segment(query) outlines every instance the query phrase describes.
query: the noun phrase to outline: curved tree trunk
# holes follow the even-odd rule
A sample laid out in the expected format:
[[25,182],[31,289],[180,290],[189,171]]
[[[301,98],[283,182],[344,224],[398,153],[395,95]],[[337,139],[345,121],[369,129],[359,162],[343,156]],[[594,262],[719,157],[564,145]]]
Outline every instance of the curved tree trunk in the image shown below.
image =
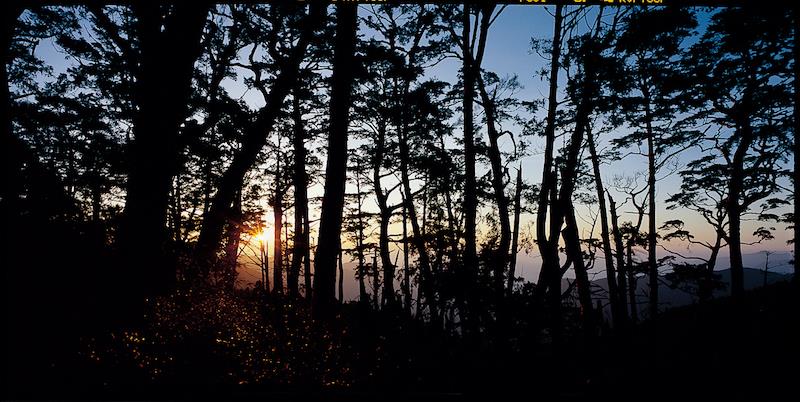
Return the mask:
[[497,206],[500,223],[500,238],[498,248],[495,253],[494,272],[494,291],[499,303],[502,299],[505,289],[504,274],[508,265],[509,249],[511,241],[511,227],[509,213],[509,200],[505,193],[504,172],[498,141],[500,135],[497,130],[495,121],[496,113],[493,100],[487,93],[484,80],[478,76],[477,81],[479,91],[486,117],[489,142],[489,149],[488,153],[492,174],[491,181]]

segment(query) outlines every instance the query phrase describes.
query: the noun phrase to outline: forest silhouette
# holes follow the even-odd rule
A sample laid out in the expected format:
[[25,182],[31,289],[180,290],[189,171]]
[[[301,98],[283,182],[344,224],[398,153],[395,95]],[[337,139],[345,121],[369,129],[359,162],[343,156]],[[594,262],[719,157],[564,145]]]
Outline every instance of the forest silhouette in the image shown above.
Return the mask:
[[[75,4],[11,1],[3,3],[0,219],[4,292],[3,398],[230,398],[453,399],[521,395],[538,400],[790,399],[798,356],[798,295],[795,263],[796,235],[797,25],[796,7],[636,7],[556,4],[545,7],[548,37],[524,39],[542,65],[518,72],[541,80],[540,97],[521,97],[519,79],[489,69],[497,42],[490,39],[502,16],[524,7],[488,3],[430,4],[136,2]],[[58,65],[40,49],[50,45],[67,61]],[[449,80],[436,73],[447,62],[457,70]],[[536,259],[535,278],[528,271],[532,254]],[[672,303],[676,291],[689,302]]]

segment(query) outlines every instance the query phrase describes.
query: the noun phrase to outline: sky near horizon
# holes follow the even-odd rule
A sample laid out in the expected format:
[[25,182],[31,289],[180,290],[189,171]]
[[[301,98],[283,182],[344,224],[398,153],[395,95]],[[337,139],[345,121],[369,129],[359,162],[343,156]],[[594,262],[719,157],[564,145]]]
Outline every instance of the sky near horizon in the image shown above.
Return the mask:
[[[537,73],[549,62],[531,50],[531,38],[550,38],[553,30],[552,7],[524,5],[510,5],[503,10],[490,29],[483,66],[485,70],[495,72],[501,77],[516,75],[522,87],[515,97],[524,101],[545,99],[547,95],[547,84]],[[709,239],[714,234],[700,216],[685,210],[667,210],[664,200],[679,190],[681,176],[675,173],[658,182],[657,195],[658,208],[657,217],[658,226],[668,219],[681,219],[686,222],[686,228],[700,239]],[[751,233],[760,226],[774,226],[775,239],[756,245],[746,245],[743,249],[744,253],[756,253],[766,250],[781,252],[792,251],[786,242],[792,235],[783,225],[745,221],[743,229],[743,241],[752,241]],[[523,180],[531,184],[540,184],[541,175],[543,140],[537,135],[524,137],[529,141],[531,154],[522,159]],[[646,171],[646,161],[643,157],[632,155],[620,160],[602,165],[604,182],[608,186],[617,175],[629,176]],[[44,42],[37,50],[37,55],[53,67],[55,75],[64,71],[70,62],[51,42]],[[436,79],[455,84],[460,63],[456,58],[448,58],[426,72],[426,78]],[[258,91],[247,91],[242,82],[227,80],[223,85],[233,98],[241,97],[254,108],[264,104]],[[516,270],[527,280],[534,280],[538,275],[538,253],[535,248],[530,253],[520,252]],[[257,252],[253,242],[246,242],[239,279],[245,283],[251,283],[260,278],[260,273],[247,254]],[[590,223],[596,212],[596,206],[580,206],[576,208],[582,237],[599,237],[599,227],[592,227]],[[682,253],[705,256],[706,250],[695,247],[687,249],[685,243],[673,241],[664,245]],[[322,171],[309,172],[314,183],[308,192],[311,198],[322,195]],[[698,157],[701,151],[693,149],[680,154],[677,159],[679,167]],[[347,269],[346,296],[350,298],[357,293],[357,285],[352,276],[352,269]],[[533,221],[533,215],[523,214],[520,227],[522,231],[528,231]],[[632,219],[628,203],[621,206],[620,222]],[[272,225],[271,211],[264,200],[267,228]],[[501,138],[501,148],[509,150],[512,145],[507,135]],[[312,205],[311,216],[313,232],[319,210]],[[605,134],[598,142],[598,148],[607,147],[609,135]],[[521,128],[510,124],[507,128],[519,138]],[[372,212],[377,210],[373,200],[368,200],[365,207]],[[400,233],[400,223],[392,223],[390,233]],[[622,193],[612,191],[619,204],[626,198]],[[454,121],[454,136],[461,136],[461,127]],[[369,5],[359,5],[361,16],[365,15]],[[485,141],[483,130],[479,126],[478,139]],[[486,172],[487,166],[478,166],[478,175]],[[358,34],[369,35],[362,23]],[[601,263],[597,263],[594,274],[599,274]],[[319,148],[320,144],[308,144],[310,149]],[[513,182],[506,188],[509,193],[513,192]],[[291,223],[291,210],[284,220]],[[312,232],[312,244],[316,244],[316,234]],[[389,201],[398,203],[399,195]],[[353,185],[348,184],[348,191],[354,191]],[[476,113],[483,112],[476,106]],[[270,261],[272,242],[270,237]],[[723,250],[722,255],[727,255],[727,250]],[[659,249],[660,256],[666,254]],[[475,122],[480,121],[479,113]],[[624,134],[619,132],[609,136]],[[640,187],[645,182],[640,179]],[[419,181],[414,186],[422,186]],[[523,234],[532,237],[532,233]],[[602,258],[602,251],[597,255]]]

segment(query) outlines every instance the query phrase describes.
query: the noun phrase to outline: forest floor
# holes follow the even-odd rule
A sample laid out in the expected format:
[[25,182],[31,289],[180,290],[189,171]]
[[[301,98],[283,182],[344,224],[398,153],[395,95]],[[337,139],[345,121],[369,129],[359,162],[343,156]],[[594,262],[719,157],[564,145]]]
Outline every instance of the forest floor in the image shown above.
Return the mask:
[[567,337],[557,352],[540,331],[529,331],[524,323],[518,323],[502,342],[494,342],[489,334],[467,340],[403,317],[402,311],[373,313],[355,303],[345,305],[335,324],[323,327],[314,324],[304,306],[274,303],[277,307],[264,307],[262,296],[244,293],[226,296],[212,292],[188,292],[161,299],[152,305],[146,326],[82,336],[78,342],[61,341],[55,353],[51,344],[47,356],[25,361],[17,350],[7,362],[4,398],[180,399],[190,397],[237,399],[295,400],[316,397],[327,399],[457,400],[475,396],[491,397],[520,395],[532,400],[781,400],[789,400],[798,371],[800,330],[797,285],[783,282],[749,292],[740,305],[725,297],[703,305],[686,306],[665,311],[657,321],[641,324],[626,335],[604,334],[587,343],[576,336]]

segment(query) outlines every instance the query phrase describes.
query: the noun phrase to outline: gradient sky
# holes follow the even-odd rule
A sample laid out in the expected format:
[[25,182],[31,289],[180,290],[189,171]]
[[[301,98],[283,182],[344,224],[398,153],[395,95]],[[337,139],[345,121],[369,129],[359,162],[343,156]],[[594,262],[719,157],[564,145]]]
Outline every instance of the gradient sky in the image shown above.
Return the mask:
[[[544,99],[547,93],[547,84],[536,74],[548,61],[531,51],[531,38],[550,38],[553,30],[552,7],[524,5],[512,5],[505,8],[493,25],[489,33],[483,67],[502,77],[516,75],[523,88],[515,96],[522,101]],[[710,239],[713,233],[700,217],[688,211],[666,211],[664,200],[679,190],[680,178],[678,173],[659,181],[657,193],[659,225],[668,219],[681,219],[685,221],[688,229],[700,239]],[[791,248],[785,243],[792,235],[783,225],[765,224],[749,221],[744,223],[743,236],[745,241],[751,241],[750,233],[759,226],[776,226],[775,239],[756,246],[744,246],[744,253],[753,253],[766,250],[789,252]],[[543,141],[537,136],[527,136],[532,154],[522,160],[524,180],[537,185],[541,179]],[[622,160],[602,166],[604,183],[608,186],[616,175],[629,175],[646,171],[646,161],[643,157],[631,156]],[[53,66],[55,73],[61,73],[70,62],[50,42],[45,42],[37,50],[37,55]],[[455,84],[460,61],[454,59],[446,59],[425,74],[429,77]],[[233,97],[242,97],[254,108],[265,104],[256,90],[247,92],[242,82],[227,81],[223,85]],[[517,270],[526,280],[534,280],[538,274],[538,253],[534,250],[531,254],[520,253]],[[261,277],[257,269],[246,256],[241,260],[244,264],[240,277],[243,282],[250,283]],[[699,248],[687,249],[686,244],[671,242],[664,245],[682,253],[705,256],[705,249]],[[577,211],[579,223],[583,219],[588,222],[596,212],[596,206],[578,206]],[[310,172],[315,183],[310,190],[310,197],[322,195],[321,172]],[[678,156],[678,164],[685,164],[698,156],[700,150],[690,150]],[[347,280],[346,296],[350,298],[356,295],[355,280]],[[520,230],[525,231],[533,221],[532,216],[523,214]],[[621,222],[631,219],[629,205],[622,205]],[[581,227],[582,237],[588,237],[592,229],[587,223]],[[501,148],[510,149],[510,140],[505,135],[501,141]],[[609,135],[599,139],[598,148],[607,147]],[[271,227],[271,213],[264,200],[263,205],[267,211],[266,224]],[[257,248],[251,243],[246,247],[245,254],[257,253]],[[393,224],[390,228],[391,233],[400,233],[400,224]],[[366,203],[369,210],[376,211],[375,202],[371,199]],[[508,126],[511,131],[519,138],[520,127]],[[454,136],[461,136],[461,127],[455,125]],[[618,203],[625,199],[623,194],[614,194]],[[318,210],[312,209],[312,221],[318,218]],[[360,35],[370,35],[361,26]],[[599,228],[594,228],[594,237],[599,237]],[[363,16],[368,5],[360,5]],[[352,278],[352,269],[347,269],[347,277]],[[479,167],[478,175],[486,171],[485,167]],[[399,202],[399,194],[395,198],[389,202]],[[509,193],[513,191],[513,184],[508,187]],[[310,144],[309,148],[318,148],[315,144]],[[347,191],[355,191],[350,184]],[[312,233],[312,244],[317,242]],[[703,16],[700,24],[708,19]],[[594,274],[601,274],[598,268]],[[596,267],[604,265],[597,262]],[[291,222],[291,216],[285,220]]]

